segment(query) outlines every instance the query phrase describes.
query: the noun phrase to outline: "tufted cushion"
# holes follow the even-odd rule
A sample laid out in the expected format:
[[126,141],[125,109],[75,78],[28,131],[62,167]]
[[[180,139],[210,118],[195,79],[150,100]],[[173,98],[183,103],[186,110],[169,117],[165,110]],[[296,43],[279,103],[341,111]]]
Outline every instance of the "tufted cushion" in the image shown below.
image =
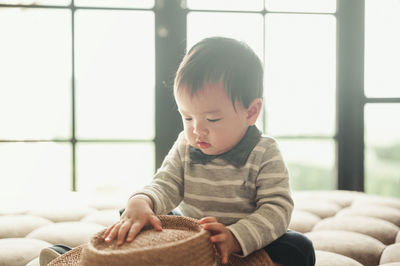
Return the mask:
[[363,234],[373,237],[378,240],[387,245],[394,243],[396,234],[400,230],[397,226],[389,222],[379,219],[370,217],[348,216],[338,216],[325,219],[317,224],[313,229],[313,231],[340,230],[357,232]]
[[400,200],[393,198],[380,196],[374,195],[364,194],[354,200],[353,204],[354,206],[363,205],[368,205],[372,207],[372,205],[377,206],[384,206],[394,208],[400,210]]
[[400,262],[400,243],[396,243],[398,244],[393,244],[386,247],[382,254],[381,258],[380,259],[380,264],[383,264],[396,262]]
[[316,259],[316,266],[345,266],[343,265],[350,266],[361,266],[363,265],[358,262],[348,257],[335,253],[324,251],[317,250],[315,251]]
[[99,211],[93,212],[84,217],[81,221],[99,224],[107,227],[113,224],[118,221],[119,221],[120,218],[118,210],[101,210],[103,211]]
[[26,236],[29,238],[40,239],[49,242],[53,244],[61,244],[66,245],[71,247],[75,247],[82,244],[87,242],[93,235],[103,229],[105,227],[97,224],[82,222],[63,222],[61,223],[56,223],[41,227],[35,230]]
[[127,196],[117,197],[113,194],[107,193],[106,193],[99,194],[90,194],[86,197],[85,197],[84,201],[87,206],[94,208],[98,210],[118,210],[125,207],[127,202],[128,198]]
[[338,204],[325,200],[319,200],[315,201],[313,200],[307,201],[303,201],[299,200],[295,205],[297,210],[300,210],[309,212],[316,215],[322,219],[327,217],[334,216],[341,208]]
[[29,214],[43,217],[50,220],[54,222],[71,221],[78,221],[90,213],[96,210],[95,209],[79,204],[81,205],[70,204],[72,205],[58,206],[51,206],[45,207],[41,206],[36,208],[29,211]]
[[353,207],[343,209],[336,214],[336,216],[362,216],[373,217],[385,220],[394,224],[398,226],[400,226],[400,210],[399,210],[395,208],[383,206],[376,207],[376,205],[371,205],[373,206],[359,204],[358,207],[352,206]]
[[[397,249],[395,244],[388,246],[365,234],[372,235],[382,240],[389,239],[395,239],[396,243],[400,243],[400,234],[398,230],[391,236],[384,234],[394,230],[389,229],[381,223],[372,224],[368,222],[366,226],[359,227],[360,219],[374,219],[390,222],[399,226],[400,214],[400,199],[371,196],[361,192],[341,191],[293,191],[295,206],[289,228],[301,232],[308,232],[315,226],[316,230],[305,234],[313,241],[316,252],[317,266],[358,265],[363,262],[367,265],[377,265],[381,256],[381,264],[387,266],[400,266],[400,260],[395,259]],[[95,233],[107,226],[119,220],[118,210],[124,206],[129,195],[115,194],[104,191],[91,194],[79,192],[59,193],[48,192],[51,194],[30,196],[18,195],[18,198],[2,201],[0,205],[0,235],[7,236],[28,234],[24,239],[28,241],[39,241],[43,239],[49,242],[46,246],[54,244],[62,244],[74,247],[85,242]],[[9,265],[17,265],[22,254],[28,254],[24,244],[18,245],[14,244],[9,247],[18,246],[20,252],[8,253],[0,252],[0,266],[6,262],[1,256],[8,255],[7,260],[17,263],[5,263]],[[40,266],[37,258],[39,251],[34,254],[29,259],[25,258],[24,263],[19,265]],[[327,224],[331,217],[346,219],[341,225]],[[326,230],[325,226],[333,227],[340,226],[340,231]],[[388,263],[392,259],[398,261]]]
[[35,229],[42,226],[47,225],[53,223],[49,220],[41,217],[29,215],[12,215],[8,216],[0,216],[0,238],[14,238],[23,237]]
[[36,258],[32,260],[27,264],[25,265],[28,266],[40,266],[40,264],[39,257],[36,257]]
[[357,261],[366,266],[378,264],[380,256],[385,247],[381,242],[371,237],[359,233],[344,231],[335,231],[318,231],[310,232],[305,234],[313,243],[315,249],[318,250],[333,252],[352,258]]
[[354,191],[334,190],[326,190],[322,191],[304,191],[296,192],[294,196],[295,202],[298,201],[317,201],[319,200],[328,201],[336,204],[343,208],[351,205],[354,200],[359,196],[363,194],[364,193]]
[[315,224],[319,222],[321,219],[316,215],[305,211],[297,210],[295,209],[292,214],[290,223],[289,228],[290,229],[303,233],[311,231]]
[[5,238],[0,240],[0,266],[20,266],[25,265],[33,259],[39,256],[41,249],[51,246],[51,244],[47,242],[41,240],[24,238]]

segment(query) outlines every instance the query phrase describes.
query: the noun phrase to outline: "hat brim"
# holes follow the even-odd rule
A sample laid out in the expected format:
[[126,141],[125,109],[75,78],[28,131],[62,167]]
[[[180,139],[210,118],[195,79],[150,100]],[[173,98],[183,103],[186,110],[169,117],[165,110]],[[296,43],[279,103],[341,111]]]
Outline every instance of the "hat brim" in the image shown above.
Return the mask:
[[[267,266],[270,265],[274,265],[271,259],[268,255],[264,250],[260,250],[251,254],[245,258],[241,258],[234,256],[230,256],[228,264],[229,266],[250,265],[263,265]],[[64,254],[51,261],[47,266],[82,266],[81,261],[81,255],[83,248],[88,244],[84,244],[79,246]],[[219,257],[217,265],[222,265]]]
[[[161,258],[163,261],[162,265],[209,265],[214,264],[221,265],[221,261],[215,249],[210,243],[208,239],[210,233],[202,228],[196,220],[187,217],[159,216],[164,229],[194,230],[195,234],[187,238],[153,246],[143,246],[138,249],[127,246],[121,249],[104,252],[100,247],[104,241],[100,241],[103,231],[96,234],[88,243],[81,245],[58,257],[49,263],[48,266],[72,266],[95,265],[94,261],[98,261],[105,262],[109,260],[111,266],[117,257],[120,265],[127,265],[122,262],[122,259],[132,262],[139,259],[142,263],[145,258],[148,263],[145,265],[154,265],[154,261],[159,264]],[[244,258],[237,257],[232,255],[229,259],[228,265],[232,266],[241,265],[257,266],[260,265],[273,265],[273,262],[265,251],[261,249]],[[182,254],[193,254],[189,256],[182,256]],[[158,235],[156,238],[152,237],[151,240],[158,239]],[[177,260],[182,264],[176,264]],[[151,250],[151,256],[148,255]],[[192,252],[196,249],[196,253]],[[175,237],[174,234],[170,235]]]
[[50,262],[47,266],[81,266],[81,255],[83,248],[88,244],[84,244],[75,248],[56,258]]

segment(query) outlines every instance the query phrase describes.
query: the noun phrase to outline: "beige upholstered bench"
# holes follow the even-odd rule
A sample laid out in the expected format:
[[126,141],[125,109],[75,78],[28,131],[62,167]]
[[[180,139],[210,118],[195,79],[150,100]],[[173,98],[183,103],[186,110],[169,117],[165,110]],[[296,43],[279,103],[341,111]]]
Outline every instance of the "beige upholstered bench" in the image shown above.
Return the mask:
[[[303,191],[294,193],[295,207],[289,228],[306,234],[312,241],[316,250],[317,266],[370,265],[400,266],[400,199],[390,198],[368,195],[359,192],[339,191]],[[14,266],[23,265],[35,266],[39,265],[38,256],[41,249],[54,244],[62,244],[74,247],[86,242],[95,233],[119,219],[118,209],[124,207],[125,199],[114,195],[84,195],[77,193],[68,193],[64,195],[56,195],[45,197],[41,200],[31,199],[21,199],[5,202],[0,205],[0,265]]]

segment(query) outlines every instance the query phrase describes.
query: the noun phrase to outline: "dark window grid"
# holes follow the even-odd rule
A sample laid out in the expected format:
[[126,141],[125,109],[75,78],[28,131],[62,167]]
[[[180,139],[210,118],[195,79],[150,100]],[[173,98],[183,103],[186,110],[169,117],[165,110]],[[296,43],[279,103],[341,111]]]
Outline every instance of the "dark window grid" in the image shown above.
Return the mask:
[[[71,90],[72,96],[72,139],[54,139],[50,140],[46,139],[18,140],[0,140],[0,143],[13,142],[48,142],[71,143],[72,147],[72,182],[71,186],[73,191],[76,191],[76,143],[145,143],[152,142],[154,143],[157,138],[151,140],[147,139],[76,139],[76,132],[75,82],[72,82],[72,86]],[[75,35],[75,11],[80,9],[87,10],[124,10],[147,11],[152,11],[156,13],[158,12],[156,6],[150,9],[138,8],[108,7],[81,7],[83,6],[76,7],[72,1],[70,5],[66,6],[36,5],[23,5],[19,4],[15,5],[7,4],[0,4],[0,7],[29,8],[60,9],[70,9],[72,14],[71,20],[72,44],[72,80],[75,81],[75,43],[74,39]],[[265,15],[270,13],[283,14],[323,14],[330,15],[333,13],[309,12],[274,12],[266,10],[254,11],[241,11],[219,10],[206,10],[186,9],[184,8],[181,10],[186,16],[188,12],[200,12],[223,13],[247,13],[261,14],[264,19],[263,28],[264,26],[263,35],[263,52],[265,55]],[[309,135],[305,136],[277,136],[277,138],[284,139],[331,139],[331,137],[323,136],[316,136]],[[266,113],[263,109],[262,118],[264,131],[265,131],[266,119]],[[160,155],[156,155],[156,157],[160,157]]]
[[[349,170],[348,164],[343,166],[339,163],[339,189],[348,189],[363,190],[363,172],[360,173],[360,161],[363,161],[363,149],[359,149],[360,145],[357,145],[355,153],[348,153],[348,156],[342,156],[348,152],[351,146],[346,147],[346,143],[359,137],[363,143],[362,133],[363,129],[362,115],[360,115],[360,111],[366,103],[400,103],[400,98],[371,98],[361,97],[355,93],[349,97],[360,103],[362,108],[358,108],[356,116],[360,119],[354,120],[359,123],[352,128],[353,131],[348,138],[344,137],[347,131],[339,129],[345,126],[339,127],[338,132],[334,137],[322,136],[277,136],[277,138],[290,139],[335,139],[342,148],[338,147],[339,151],[338,156],[339,161],[343,162],[351,156],[356,155],[356,161],[350,159],[350,163],[357,162],[351,167],[356,170]],[[338,12],[333,13],[309,12],[273,12],[265,10],[259,11],[234,11],[212,10],[189,10],[195,12],[208,12],[251,13],[256,13],[264,15],[269,13],[290,14],[319,14],[334,15],[338,21],[338,37],[342,38],[337,42],[342,42],[343,38],[351,32],[357,32],[357,30],[351,29],[343,33],[342,28],[349,22],[358,21],[358,29],[362,29],[364,25],[362,19],[364,12],[364,2],[360,0],[355,3],[351,4],[351,8],[361,8],[360,15],[352,19],[349,12],[345,12],[338,17]],[[354,119],[344,118],[342,114],[347,113],[340,110],[343,105],[348,107],[348,104],[342,103],[344,96],[344,92],[339,92],[339,88],[343,86],[339,83],[350,84],[354,82],[363,89],[363,84],[360,80],[360,73],[356,81],[345,78],[338,79],[338,99],[337,101],[338,105],[337,112],[339,112],[336,120],[338,124],[348,125]],[[69,9],[73,11],[72,13],[77,9],[94,9],[117,10],[151,10],[155,12],[157,17],[157,11],[155,7],[151,9],[130,8],[80,7],[74,7],[73,2],[71,5],[62,7],[58,6],[30,5],[12,5],[0,4],[0,7],[18,7],[41,8],[54,8]],[[72,140],[23,140],[26,142],[32,142],[39,141],[44,142],[48,141],[63,142],[70,142],[74,145],[78,142],[145,142],[150,140],[77,140],[73,137]],[[344,49],[338,45],[338,75],[340,76],[341,65],[346,64],[340,62],[347,62],[346,57],[346,53],[354,47],[345,42],[343,43]],[[357,44],[359,49],[360,42],[363,38],[363,29],[357,37]],[[338,0],[338,7],[346,5],[345,0]],[[358,67],[364,58],[358,54],[357,58],[358,62]],[[21,142],[17,140],[0,140],[0,142]],[[187,9],[183,9],[184,14],[190,11]],[[265,114],[263,114],[263,124],[265,124]],[[355,177],[353,173],[359,173],[359,175]],[[73,180],[73,190],[76,190]],[[345,183],[345,179],[352,180]],[[345,22],[342,21],[345,17]],[[175,121],[177,117],[175,114]]]
[[[266,40],[265,35],[266,31],[265,26],[265,19],[267,14],[293,14],[316,15],[334,15],[336,18],[336,12],[332,13],[324,12],[296,12],[274,11],[270,11],[266,9],[264,0],[264,9],[257,11],[251,11],[229,10],[193,9],[185,9],[187,13],[191,12],[210,13],[226,13],[249,14],[259,14],[263,16],[263,53],[265,56]],[[288,136],[282,135],[276,135],[275,138],[288,139],[333,139],[337,140],[337,134],[331,136],[307,135],[297,135],[299,136],[293,135]],[[266,126],[267,123],[266,118],[266,113],[265,106],[264,104],[261,116],[262,122],[263,132],[266,132],[267,127]],[[264,58],[262,59],[265,64]]]
[[145,11],[151,11],[155,12],[155,7],[150,9],[140,8],[107,7],[84,7],[80,6],[78,7],[74,5],[74,1],[72,0],[70,5],[66,6],[38,5],[34,4],[28,5],[18,4],[14,5],[10,4],[0,4],[0,8],[25,8],[56,9],[71,10],[71,37],[72,46],[71,44],[72,54],[72,81],[71,92],[72,98],[71,106],[72,114],[71,139],[49,139],[7,140],[0,140],[0,143],[19,143],[23,142],[30,143],[44,143],[48,142],[63,143],[70,143],[72,147],[72,164],[71,191],[77,191],[76,182],[76,147],[77,143],[154,143],[156,139],[83,139],[78,139],[76,136],[76,113],[75,82],[75,12],[78,10],[122,10]]
[[387,97],[389,98],[365,98],[365,103],[400,103],[400,98],[391,98]]

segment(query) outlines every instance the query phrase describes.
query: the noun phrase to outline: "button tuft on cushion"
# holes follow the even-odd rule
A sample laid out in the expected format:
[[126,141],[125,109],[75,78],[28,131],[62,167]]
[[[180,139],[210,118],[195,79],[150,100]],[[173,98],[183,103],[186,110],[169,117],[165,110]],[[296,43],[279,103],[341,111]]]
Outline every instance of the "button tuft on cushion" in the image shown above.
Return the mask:
[[316,224],[312,231],[316,231],[339,230],[356,232],[370,236],[378,240],[387,245],[394,243],[396,235],[400,228],[389,222],[379,219],[370,217],[352,216],[337,216],[335,217],[327,218]]
[[314,231],[305,234],[312,242],[316,250],[328,251],[340,254],[351,258],[366,266],[378,265],[381,254],[385,247],[381,242],[369,236],[358,233],[346,231],[333,231]]
[[48,242],[54,244],[61,244],[66,245],[71,247],[75,247],[87,242],[96,233],[104,229],[104,226],[97,224],[82,222],[63,222],[61,223],[56,223],[41,227],[35,230],[26,236],[28,238],[40,239]]
[[19,238],[5,238],[0,240],[0,266],[24,266],[33,259],[39,256],[41,249],[51,246],[51,244],[47,242],[40,240],[35,239]]
[[25,236],[37,228],[46,225],[53,223],[49,220],[41,217],[30,215],[12,215],[10,216],[0,216],[0,238],[16,238]]

